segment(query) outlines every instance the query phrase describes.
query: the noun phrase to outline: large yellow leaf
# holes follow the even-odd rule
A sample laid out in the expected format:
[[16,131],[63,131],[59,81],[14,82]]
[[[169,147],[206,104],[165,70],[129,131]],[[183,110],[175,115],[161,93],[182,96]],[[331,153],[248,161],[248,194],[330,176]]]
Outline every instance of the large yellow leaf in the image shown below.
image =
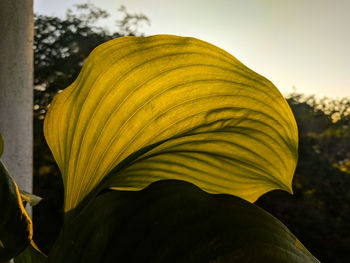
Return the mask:
[[291,192],[291,183],[297,160],[297,127],[292,113],[285,99],[271,82],[249,69],[228,53],[212,45],[197,39],[165,35],[148,37],[123,37],[102,44],[91,53],[76,81],[54,99],[45,120],[44,130],[47,141],[61,170],[65,187],[65,211],[71,210],[97,185],[119,189],[132,190],[142,189],[154,181],[165,179],[176,179],[188,181],[211,193],[229,193],[253,202],[265,192],[274,189],[284,189]]

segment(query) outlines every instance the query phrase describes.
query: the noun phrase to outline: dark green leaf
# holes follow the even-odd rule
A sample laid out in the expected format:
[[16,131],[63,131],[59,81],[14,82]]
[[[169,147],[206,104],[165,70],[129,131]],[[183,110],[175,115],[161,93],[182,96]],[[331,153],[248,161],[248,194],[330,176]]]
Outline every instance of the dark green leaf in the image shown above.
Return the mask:
[[142,191],[133,192],[125,191],[110,191],[101,194],[96,198],[76,216],[71,215],[67,217],[66,225],[51,253],[48,262],[64,262],[68,259],[73,262],[185,262],[318,262],[301,244],[293,234],[280,222],[275,218],[255,205],[235,196],[209,194],[189,183],[181,181],[168,180],[154,183]]
[[14,262],[17,263],[43,263],[45,262],[47,257],[40,251],[33,241],[32,241],[30,245],[19,255],[14,259]]
[[0,162],[0,228],[0,262],[8,260],[14,257],[23,251],[29,244],[32,238],[32,223],[23,206],[19,191],[15,182],[8,173],[4,165]]
[[45,262],[47,257],[45,256],[35,244],[33,241],[32,241],[30,245],[19,255],[18,255],[14,260],[15,263],[43,263]]

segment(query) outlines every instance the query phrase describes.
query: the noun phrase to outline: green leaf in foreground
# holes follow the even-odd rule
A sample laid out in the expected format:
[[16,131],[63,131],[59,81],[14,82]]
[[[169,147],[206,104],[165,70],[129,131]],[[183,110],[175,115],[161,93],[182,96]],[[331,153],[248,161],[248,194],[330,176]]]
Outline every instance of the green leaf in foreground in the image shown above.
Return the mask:
[[0,162],[0,262],[8,260],[19,254],[28,246],[31,241],[33,232],[32,227],[32,223],[23,206],[19,191],[15,182],[8,173],[1,161]]
[[248,68],[231,55],[213,45],[197,39],[166,35],[159,35],[150,37],[124,37],[109,41],[96,48],[87,59],[79,76],[74,83],[55,97],[45,119],[44,130],[47,141],[62,173],[65,190],[65,212],[75,208],[91,190],[110,188],[122,190],[140,190],[156,180],[175,179],[188,181],[211,193],[225,193],[238,196],[252,202],[264,193],[273,189],[283,189],[291,192],[291,184],[297,160],[297,147],[298,143],[297,128],[292,112],[284,98],[271,82]]
[[170,262],[274,262],[278,263],[301,262],[318,262],[301,244],[293,234],[278,220],[253,204],[234,196],[208,194],[192,184],[182,181],[166,180],[154,183],[142,191],[112,191],[103,193],[96,198],[75,217],[71,217],[50,254],[48,262],[65,262],[66,258],[73,262]]
[[32,241],[30,245],[19,255],[14,259],[14,263],[42,263],[46,262],[47,257],[43,254],[35,244],[33,241]]

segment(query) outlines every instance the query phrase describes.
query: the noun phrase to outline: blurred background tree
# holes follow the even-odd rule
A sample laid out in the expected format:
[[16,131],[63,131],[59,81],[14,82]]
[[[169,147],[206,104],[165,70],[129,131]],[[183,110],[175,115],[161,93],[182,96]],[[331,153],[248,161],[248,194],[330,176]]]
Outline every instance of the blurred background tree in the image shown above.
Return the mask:
[[34,103],[34,113],[36,118],[43,119],[48,105],[54,96],[60,91],[72,83],[79,73],[85,59],[94,48],[102,43],[117,37],[132,35],[143,35],[138,31],[142,25],[151,23],[145,15],[139,14],[129,14],[123,5],[119,10],[122,15],[121,19],[116,21],[116,31],[111,33],[109,30],[98,25],[105,20],[110,17],[109,13],[91,4],[82,4],[76,5],[74,10],[68,9],[66,15],[65,19],[50,16],[38,15],[34,15],[34,87],[35,98]]
[[325,98],[317,100],[315,96],[306,96],[295,93],[289,95],[287,99],[294,113],[299,129],[299,160],[293,182],[294,196],[281,191],[274,191],[262,196],[256,203],[273,214],[289,227],[316,257],[323,262],[349,262],[350,234],[350,124],[350,99],[333,100]]
[[[294,92],[286,98],[293,111],[299,127],[299,161],[293,182],[294,196],[282,191],[274,191],[264,195],[256,203],[277,217],[291,229],[314,255],[323,262],[348,262],[348,252],[350,248],[350,134],[350,99],[333,100],[329,99],[318,99],[314,96],[305,96]],[[79,73],[84,61],[93,48],[108,40],[125,35],[142,35],[140,28],[150,21],[144,14],[129,14],[124,6],[120,8],[121,18],[116,21],[116,29],[113,33],[99,25],[110,16],[106,11],[90,4],[77,5],[73,10],[68,10],[65,19],[51,16],[35,15],[34,60],[35,75],[34,80],[35,87],[34,94],[34,193],[42,197],[42,202],[34,208],[34,239],[44,252],[49,251],[58,234],[62,221],[63,187],[59,171],[45,141],[42,130],[44,117],[50,102],[55,95],[73,82]]]

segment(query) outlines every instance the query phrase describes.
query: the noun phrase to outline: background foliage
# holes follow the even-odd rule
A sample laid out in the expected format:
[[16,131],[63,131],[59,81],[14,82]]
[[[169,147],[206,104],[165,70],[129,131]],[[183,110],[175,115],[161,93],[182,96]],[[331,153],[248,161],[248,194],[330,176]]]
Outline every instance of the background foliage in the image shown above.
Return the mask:
[[[258,204],[284,222],[316,257],[323,262],[347,262],[347,252],[350,248],[350,179],[350,99],[335,100],[323,99],[319,100],[312,96],[308,97],[295,93],[288,96],[288,101],[295,115],[299,127],[300,145],[299,162],[293,183],[294,197],[283,191],[274,191],[263,196],[258,200]],[[77,76],[85,59],[94,47],[106,41],[124,35],[139,35],[140,24],[149,23],[148,17],[141,14],[129,14],[124,6],[119,10],[123,16],[116,22],[116,32],[111,32],[97,25],[109,16],[107,12],[94,6],[85,4],[76,6],[74,11],[68,10],[65,19],[49,16],[35,15],[34,63],[35,63],[34,144],[34,193],[42,197],[41,203],[34,208],[34,239],[43,252],[48,252],[56,238],[62,222],[63,187],[58,169],[44,139],[42,129],[44,116],[51,100],[58,92],[68,86]]]
[[279,191],[275,191],[261,197],[257,203],[273,214],[288,226],[295,234],[299,235],[300,239],[321,262],[347,262],[349,258],[348,253],[350,241],[350,195],[349,191],[350,183],[350,132],[349,99],[335,100],[322,99],[318,101],[314,96],[306,97],[300,94],[290,94],[288,101],[295,115],[299,128],[299,160],[293,183],[294,197]]

